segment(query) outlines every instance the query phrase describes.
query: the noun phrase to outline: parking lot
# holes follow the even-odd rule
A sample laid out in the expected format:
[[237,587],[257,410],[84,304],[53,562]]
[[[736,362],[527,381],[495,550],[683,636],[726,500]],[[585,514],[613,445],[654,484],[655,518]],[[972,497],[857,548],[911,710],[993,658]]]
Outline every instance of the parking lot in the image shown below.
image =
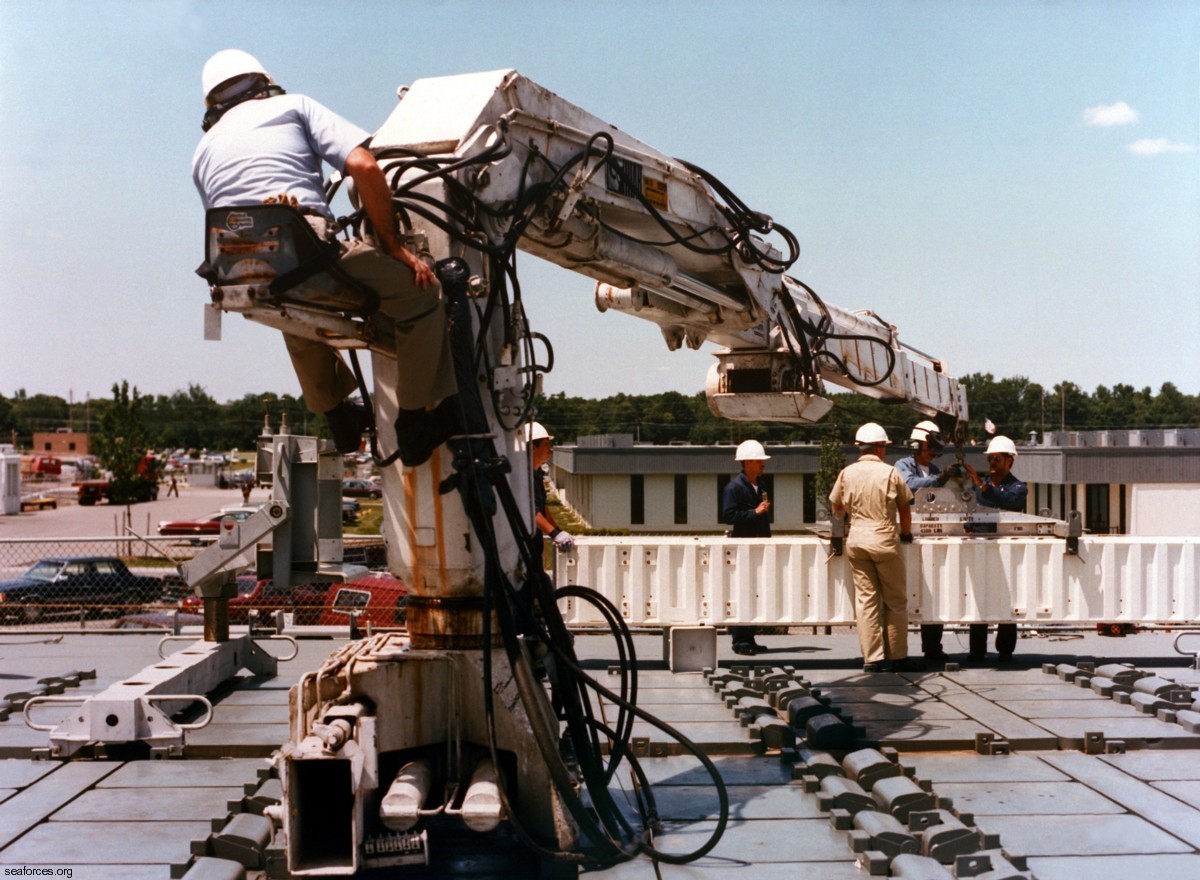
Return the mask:
[[[196,518],[216,512],[222,507],[243,503],[240,490],[209,487],[192,487],[180,484],[178,497],[166,497],[166,487],[161,488],[158,500],[125,506],[104,504],[87,507],[74,504],[61,487],[50,495],[59,499],[59,506],[55,508],[0,517],[0,539],[52,537],[93,537],[122,535],[127,533],[124,524],[136,535],[155,536],[159,521]],[[256,487],[250,494],[251,503],[268,500],[270,491],[268,487]],[[46,483],[44,487],[48,489],[54,484]]]

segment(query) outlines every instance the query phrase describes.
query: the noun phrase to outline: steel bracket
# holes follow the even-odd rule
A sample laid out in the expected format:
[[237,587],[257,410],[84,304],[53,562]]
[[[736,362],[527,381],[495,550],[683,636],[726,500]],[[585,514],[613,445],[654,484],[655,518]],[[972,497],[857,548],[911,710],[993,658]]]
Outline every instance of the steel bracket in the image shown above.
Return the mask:
[[[187,731],[205,727],[212,720],[213,706],[206,695],[244,668],[257,675],[275,675],[278,661],[247,636],[225,642],[197,642],[171,655],[168,663],[158,663],[91,696],[42,696],[31,699],[24,706],[25,723],[33,729],[48,731],[50,743],[44,757],[69,758],[90,743],[101,749],[107,744],[145,742],[155,757],[181,755]],[[80,704],[56,725],[33,722],[30,712],[34,707],[54,703]],[[175,721],[172,716],[196,702],[207,709],[199,721],[185,723]]]

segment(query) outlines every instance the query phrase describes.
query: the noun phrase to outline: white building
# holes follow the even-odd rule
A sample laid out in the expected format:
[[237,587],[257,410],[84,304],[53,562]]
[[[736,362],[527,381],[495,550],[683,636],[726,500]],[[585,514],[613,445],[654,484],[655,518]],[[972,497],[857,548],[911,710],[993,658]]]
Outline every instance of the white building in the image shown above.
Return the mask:
[[[1166,537],[1200,535],[1200,429],[1048,433],[1040,443],[1023,445],[1012,471],[1030,486],[1027,511],[1063,518],[1068,511],[1079,510],[1088,532]],[[735,446],[636,445],[630,434],[580,438],[577,445],[556,447],[553,462],[553,476],[559,497],[592,529],[627,529],[633,532],[723,532],[719,507],[725,484],[740,470],[734,459]],[[818,517],[813,488],[820,448],[815,444],[767,445],[771,457],[763,480],[772,502],[772,525],[775,532],[801,531],[813,527]],[[981,471],[987,468],[982,447],[971,447],[965,461]],[[938,459],[942,467],[954,462],[952,453]],[[893,462],[908,453],[899,450],[888,458]],[[847,462],[856,454],[852,447],[847,447]]]

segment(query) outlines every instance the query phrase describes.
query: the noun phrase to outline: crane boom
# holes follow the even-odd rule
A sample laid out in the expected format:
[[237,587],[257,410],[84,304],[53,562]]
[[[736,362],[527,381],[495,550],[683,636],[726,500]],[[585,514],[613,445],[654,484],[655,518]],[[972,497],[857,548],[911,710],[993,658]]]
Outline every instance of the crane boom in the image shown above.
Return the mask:
[[904,403],[925,414],[954,422],[966,420],[965,392],[939,361],[901,343],[896,328],[871,311],[852,312],[826,303],[806,285],[784,274],[799,254],[794,236],[767,216],[750,210],[712,175],[649,146],[509,69],[419,80],[411,86],[373,140],[372,150],[404,167],[412,156],[444,156],[462,193],[485,210],[504,214],[493,230],[495,241],[512,240],[518,248],[597,280],[596,303],[600,311],[618,310],[657,323],[670,350],[710,342],[721,346],[706,385],[710,406],[717,415],[735,419],[810,422],[821,419],[832,405],[823,396],[826,381],[880,400]]

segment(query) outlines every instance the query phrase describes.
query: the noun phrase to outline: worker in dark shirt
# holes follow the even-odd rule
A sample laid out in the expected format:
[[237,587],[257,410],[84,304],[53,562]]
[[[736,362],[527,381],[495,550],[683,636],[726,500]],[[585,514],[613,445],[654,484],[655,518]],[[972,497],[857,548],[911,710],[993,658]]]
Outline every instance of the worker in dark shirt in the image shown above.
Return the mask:
[[[986,450],[989,474],[982,476],[968,464],[965,469],[976,488],[976,500],[982,506],[1016,512],[1024,511],[1028,492],[1027,485],[1012,474],[1011,469],[1017,455],[1016,446],[1010,438],[996,435],[990,442]],[[1017,640],[1017,626],[1014,622],[997,624],[996,644],[997,662],[1004,663],[1011,661]],[[981,662],[985,659],[987,643],[987,624],[972,624],[969,628],[969,659],[974,662]]]
[[[945,448],[940,429],[935,422],[926,420],[917,424],[911,433],[909,443],[914,453],[896,462],[895,467],[916,497],[920,489],[938,488],[945,485],[950,476],[950,471],[942,471],[933,461]],[[927,661],[934,663],[943,663],[950,659],[942,646],[944,624],[940,623],[921,624],[920,635],[923,654]]]
[[[742,463],[742,471],[727,484],[722,497],[722,521],[731,527],[729,535],[735,538],[769,538],[771,534],[769,513],[770,501],[759,480],[769,458],[762,444],[755,440],[746,440],[738,446],[734,459]],[[730,630],[733,652],[740,655],[753,655],[766,650],[755,641],[756,628],[752,626],[731,626]]]

